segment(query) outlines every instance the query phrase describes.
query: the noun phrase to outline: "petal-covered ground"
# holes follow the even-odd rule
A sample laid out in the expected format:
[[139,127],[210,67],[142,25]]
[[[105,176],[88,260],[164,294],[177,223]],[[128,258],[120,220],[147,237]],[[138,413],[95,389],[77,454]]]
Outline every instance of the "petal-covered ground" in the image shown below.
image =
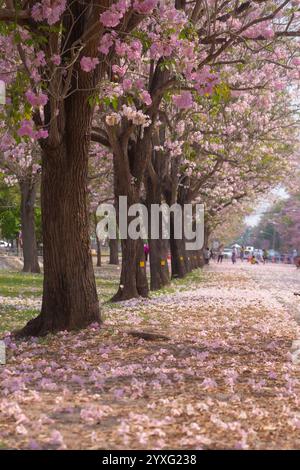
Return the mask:
[[[62,448],[101,449],[266,449],[296,449],[300,447],[300,372],[296,353],[292,353],[293,342],[300,337],[300,329],[296,320],[300,307],[300,298],[293,295],[300,285],[300,273],[292,266],[250,266],[245,263],[234,266],[225,262],[221,267],[213,263],[204,273],[196,272],[187,286],[177,284],[178,292],[166,292],[147,301],[139,300],[125,302],[115,308],[108,304],[104,307],[105,323],[101,328],[94,326],[77,334],[64,332],[55,336],[15,343],[7,335],[8,355],[6,367],[0,365],[0,446],[7,448],[54,449]],[[8,308],[21,308],[24,298],[5,296],[1,298],[2,307],[7,302]],[[33,309],[40,307],[37,296],[25,299]],[[158,333],[165,337],[154,336],[137,335],[136,331]]]

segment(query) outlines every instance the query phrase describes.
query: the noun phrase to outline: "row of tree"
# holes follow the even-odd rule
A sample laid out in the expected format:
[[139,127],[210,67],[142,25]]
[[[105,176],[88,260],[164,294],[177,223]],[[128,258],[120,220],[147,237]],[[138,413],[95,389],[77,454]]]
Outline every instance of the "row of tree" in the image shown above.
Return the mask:
[[[3,169],[16,175],[13,165],[30,168],[31,175],[27,180],[25,207],[29,206],[36,175],[41,173],[41,201],[44,256],[44,288],[41,314],[22,330],[22,335],[40,335],[52,331],[81,328],[101,319],[90,250],[91,208],[104,200],[113,200],[117,208],[120,196],[127,196],[128,206],[143,201],[148,207],[165,202],[170,205],[203,202],[206,208],[206,241],[212,230],[235,210],[241,210],[244,203],[274,186],[296,170],[295,148],[298,122],[296,93],[299,76],[300,57],[298,43],[298,2],[284,0],[279,2],[176,0],[100,0],[88,2],[62,0],[20,1],[3,1],[0,10],[0,48],[8,99],[1,113],[1,145]],[[121,300],[148,295],[149,289],[143,262],[142,240],[122,239],[122,265],[119,289],[113,300]],[[168,247],[162,239],[150,241],[151,288],[158,289],[170,281],[166,260]],[[171,220],[171,238],[170,243],[172,276],[184,276],[190,269],[201,264],[201,253],[186,253],[184,241],[175,239]]]

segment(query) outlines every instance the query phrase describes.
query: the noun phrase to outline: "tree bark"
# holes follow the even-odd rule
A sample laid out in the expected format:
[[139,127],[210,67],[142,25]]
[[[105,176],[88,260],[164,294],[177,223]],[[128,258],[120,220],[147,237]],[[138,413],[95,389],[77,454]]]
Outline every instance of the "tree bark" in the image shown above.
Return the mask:
[[40,273],[40,267],[38,261],[38,256],[35,226],[34,209],[36,194],[36,182],[24,180],[20,182],[21,200],[21,222],[22,232],[23,252],[24,264],[22,272]]
[[118,246],[118,239],[110,239],[109,242],[109,247],[110,253],[109,264],[115,265],[119,265]]
[[139,296],[148,297],[149,291],[146,273],[146,264],[143,249],[142,240],[133,240],[129,238],[121,241],[122,249],[122,264],[119,289],[112,299],[112,301],[121,301],[139,297]]
[[[172,278],[181,278],[185,277],[187,273],[186,260],[186,254],[184,246],[184,240],[174,239],[171,232],[170,244],[171,258],[171,262]],[[171,220],[171,226],[172,224],[172,218]]]
[[149,243],[150,252],[149,250],[150,260],[150,275],[151,273],[150,286],[151,290],[157,290],[162,288],[170,283],[170,278],[168,264],[167,255],[163,241],[162,239],[152,240],[150,238]]
[[53,147],[48,144],[43,147],[42,160],[43,169],[42,173],[41,194],[43,241],[44,255],[44,278],[42,307],[40,315],[35,319],[31,320],[18,335],[37,336],[61,330],[74,330],[83,328],[94,322],[100,322],[100,313],[90,249],[89,224],[89,214],[87,200],[87,189],[88,157],[92,110],[87,101],[88,94],[77,92],[70,97],[65,104],[65,131],[61,138],[60,144]]
[[160,155],[157,155],[156,161],[154,163],[156,171],[156,175],[151,176],[149,175],[146,179],[146,196],[148,213],[149,247],[150,269],[150,290],[158,290],[170,283],[170,278],[167,257],[167,253],[165,249],[165,244],[162,238],[162,217],[160,213],[159,229],[158,227],[160,239],[152,239],[151,232],[151,225],[153,222],[151,219],[151,208],[152,204],[161,204],[162,194],[162,189],[159,176],[159,164],[155,165]]
[[[140,297],[148,297],[149,293],[144,252],[142,239],[134,240],[129,238],[121,239],[122,257],[122,262],[119,287],[117,293],[113,296],[112,301],[120,301]],[[119,213],[119,196],[127,196],[127,213],[130,206],[140,202],[140,186],[132,184],[130,173],[125,171],[123,166],[124,161],[127,157],[121,150],[119,154],[114,154],[114,181],[115,203],[117,217]],[[133,161],[139,156],[134,148],[131,152],[131,157]],[[128,217],[128,226],[132,218]],[[144,170],[140,170],[142,174]]]
[[[117,293],[113,296],[112,301],[118,301],[127,300],[132,298],[136,298],[140,296],[144,297],[148,297],[149,293],[149,290],[147,278],[145,257],[143,247],[143,241],[140,239],[135,240],[128,237],[127,239],[121,239],[122,255],[122,263],[119,287]],[[130,204],[131,198],[129,200],[128,207]]]
[[101,255],[101,243],[99,239],[98,238],[97,233],[96,235],[97,252],[97,258],[96,265],[97,267],[101,267],[102,266]]

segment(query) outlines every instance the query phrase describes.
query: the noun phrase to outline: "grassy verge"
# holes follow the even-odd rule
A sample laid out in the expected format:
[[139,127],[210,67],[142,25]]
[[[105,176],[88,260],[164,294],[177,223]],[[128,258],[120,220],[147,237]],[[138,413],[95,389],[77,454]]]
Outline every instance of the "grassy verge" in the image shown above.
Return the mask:
[[[43,278],[42,274],[29,274],[25,273],[0,271],[0,294],[3,298],[0,307],[0,334],[20,328],[26,324],[30,319],[38,315],[42,292],[42,286]],[[113,308],[117,309],[122,308],[122,304],[108,302],[109,300],[116,291],[119,283],[119,271],[117,268],[113,269],[107,269],[104,266],[103,270],[96,271],[96,280],[97,290],[100,298],[103,303],[104,318],[105,316],[105,310]],[[198,269],[186,276],[186,278],[173,280],[166,288],[151,293],[149,297],[153,298],[174,293],[179,291],[183,291],[197,286],[204,279],[202,270]],[[143,314],[142,309],[139,313]]]

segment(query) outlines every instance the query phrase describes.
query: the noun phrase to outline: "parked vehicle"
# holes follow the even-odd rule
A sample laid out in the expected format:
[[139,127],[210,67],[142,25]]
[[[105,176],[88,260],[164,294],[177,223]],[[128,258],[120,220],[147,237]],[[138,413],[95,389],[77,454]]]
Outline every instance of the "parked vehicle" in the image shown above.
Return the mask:
[[2,240],[0,240],[0,250],[5,250],[7,249],[9,245],[6,241]]
[[224,258],[226,259],[230,259],[232,255],[233,250],[230,248],[224,248],[222,253]]
[[245,260],[249,259],[249,257],[253,255],[253,247],[246,247],[244,251],[244,259],[247,259]]

